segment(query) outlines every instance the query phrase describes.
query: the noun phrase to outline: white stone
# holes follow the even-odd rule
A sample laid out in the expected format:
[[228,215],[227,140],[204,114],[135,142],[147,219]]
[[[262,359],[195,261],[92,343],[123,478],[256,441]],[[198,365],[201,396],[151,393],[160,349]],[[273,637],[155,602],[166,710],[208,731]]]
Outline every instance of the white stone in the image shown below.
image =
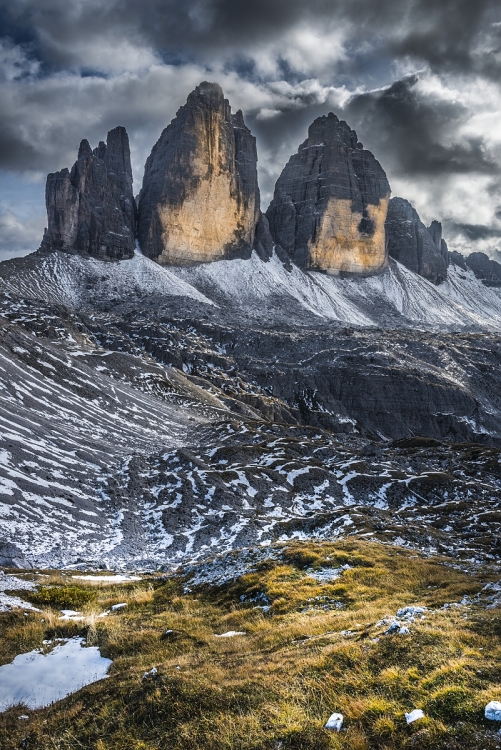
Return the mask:
[[421,709],[415,709],[409,713],[405,713],[405,716],[407,724],[410,724],[420,719],[424,718],[425,714],[424,713]]
[[497,701],[490,701],[485,708],[485,718],[495,721],[501,721],[501,702]]
[[328,720],[324,727],[326,729],[339,732],[343,724],[344,718],[342,714],[337,713],[333,713]]

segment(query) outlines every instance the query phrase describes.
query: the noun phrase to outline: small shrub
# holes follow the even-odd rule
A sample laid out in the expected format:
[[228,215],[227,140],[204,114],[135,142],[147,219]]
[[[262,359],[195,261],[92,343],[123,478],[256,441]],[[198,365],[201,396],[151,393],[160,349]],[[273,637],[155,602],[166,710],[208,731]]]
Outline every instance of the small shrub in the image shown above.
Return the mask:
[[460,720],[464,720],[474,718],[478,708],[475,702],[474,697],[470,690],[457,686],[450,686],[436,691],[432,694],[426,703],[426,709],[433,717],[449,723]]
[[454,684],[463,683],[467,681],[470,675],[464,664],[454,664],[456,665],[447,666],[437,669],[428,677],[422,680],[420,684],[421,689],[428,691],[433,690],[437,690],[442,687],[450,686]]
[[283,750],[332,750],[331,736],[324,730],[320,730],[316,727],[306,727],[299,729],[289,731],[278,740],[273,747],[283,748]]
[[378,739],[385,740],[391,738],[395,733],[396,729],[395,724],[392,718],[388,716],[380,716],[374,723],[372,727],[372,734],[375,739],[380,740]]
[[375,718],[383,716],[385,713],[389,713],[393,705],[383,698],[375,697],[367,701],[363,712],[362,719],[374,720]]
[[41,586],[39,590],[29,595],[29,600],[34,604],[43,607],[52,607],[58,609],[71,609],[76,610],[95,600],[96,596],[96,592],[92,590],[78,587],[79,586]]
[[305,569],[322,563],[322,556],[315,552],[309,550],[295,549],[285,550],[282,556],[283,561],[287,564],[292,565],[300,569]]

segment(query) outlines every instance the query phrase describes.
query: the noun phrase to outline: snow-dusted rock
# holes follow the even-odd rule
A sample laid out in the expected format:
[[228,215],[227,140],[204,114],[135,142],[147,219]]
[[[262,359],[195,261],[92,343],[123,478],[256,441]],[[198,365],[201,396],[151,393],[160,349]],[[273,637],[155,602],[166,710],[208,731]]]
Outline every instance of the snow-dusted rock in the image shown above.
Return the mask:
[[385,635],[389,635],[396,634],[400,632],[401,626],[399,622],[395,621],[388,628],[384,633]]
[[485,718],[495,721],[501,721],[501,702],[497,701],[490,701],[485,708]]
[[95,575],[76,575],[72,576],[73,579],[84,580],[102,584],[118,584],[139,581],[143,579],[138,576],[118,574],[114,574],[112,575],[97,576]]
[[413,618],[418,615],[425,613],[429,609],[427,607],[413,606],[408,606],[402,608],[397,611],[396,615],[401,619],[407,619]]
[[329,718],[324,727],[327,730],[339,732],[343,724],[344,718],[342,714],[338,713],[333,713]]
[[421,719],[425,716],[424,712],[420,709],[415,709],[409,713],[405,713],[405,716],[407,724],[410,724],[416,721]]
[[246,632],[242,631],[229,631],[222,634],[214,634],[215,637],[220,638],[228,638],[238,636],[242,636],[246,635]]

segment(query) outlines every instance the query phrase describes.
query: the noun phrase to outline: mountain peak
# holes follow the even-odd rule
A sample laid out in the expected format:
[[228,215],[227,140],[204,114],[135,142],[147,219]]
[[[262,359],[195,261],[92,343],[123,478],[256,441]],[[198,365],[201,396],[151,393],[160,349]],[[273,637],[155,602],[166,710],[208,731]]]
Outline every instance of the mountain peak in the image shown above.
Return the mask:
[[203,82],[189,94],[186,104],[178,110],[176,117],[162,133],[145,165],[144,179],[139,201],[138,235],[142,253],[164,264],[187,264],[205,262],[235,257],[249,257],[255,244],[256,230],[260,220],[260,197],[257,179],[257,156],[255,139],[245,125],[241,112],[234,116],[221,88],[217,83]]
[[387,265],[387,256],[384,227],[390,193],[390,187],[383,169],[371,153],[363,149],[355,131],[332,113],[315,119],[309,128],[307,138],[291,158],[277,181],[274,197],[267,214],[273,239],[284,248],[299,266],[326,271],[333,274],[341,272],[366,274],[381,271]]

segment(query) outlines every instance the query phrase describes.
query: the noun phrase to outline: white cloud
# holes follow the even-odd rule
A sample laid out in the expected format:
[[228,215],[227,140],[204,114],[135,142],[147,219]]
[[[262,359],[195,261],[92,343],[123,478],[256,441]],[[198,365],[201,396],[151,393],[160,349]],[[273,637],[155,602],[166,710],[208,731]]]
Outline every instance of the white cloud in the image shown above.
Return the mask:
[[30,57],[27,51],[20,46],[17,46],[5,39],[0,39],[0,81],[12,82],[24,77],[36,75],[40,68],[40,63]]

